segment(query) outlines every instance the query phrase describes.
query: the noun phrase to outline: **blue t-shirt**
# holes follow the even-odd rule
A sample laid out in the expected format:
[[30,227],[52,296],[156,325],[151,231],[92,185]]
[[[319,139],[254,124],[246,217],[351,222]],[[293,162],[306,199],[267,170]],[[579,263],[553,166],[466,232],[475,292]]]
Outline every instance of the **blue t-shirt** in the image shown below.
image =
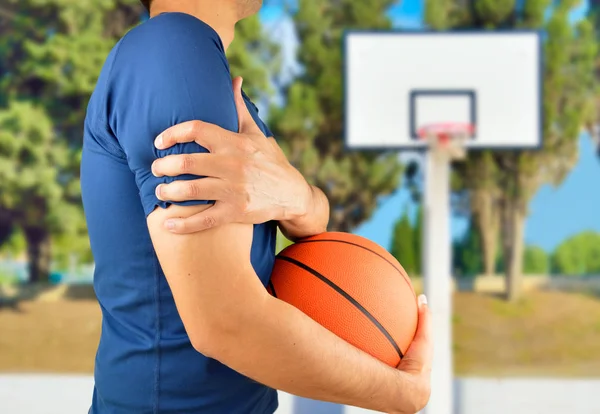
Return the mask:
[[[94,286],[103,314],[102,332],[95,363],[95,385],[90,413],[99,414],[111,413],[272,414],[278,405],[276,391],[254,381],[199,353],[192,347],[150,239],[146,218],[155,208],[164,208],[169,204],[156,199],[155,189],[158,184],[172,182],[173,178],[153,177],[150,164],[157,158],[170,154],[206,152],[200,145],[189,143],[158,151],[153,144],[154,138],[166,128],[182,122],[197,119],[215,124],[232,131],[237,131],[238,123],[229,68],[220,38],[211,27],[192,16],[180,13],[168,13],[152,18],[129,32],[109,54],[88,107],[85,126],[81,174],[83,201],[95,264]],[[264,285],[268,283],[274,262],[276,230],[274,222],[254,226],[251,263]],[[272,135],[258,117],[256,107],[245,97],[248,108],[266,136]],[[199,201],[185,204],[203,204],[211,201]],[[240,352],[244,352],[244,344],[240,342]],[[188,176],[174,179],[196,178]]]

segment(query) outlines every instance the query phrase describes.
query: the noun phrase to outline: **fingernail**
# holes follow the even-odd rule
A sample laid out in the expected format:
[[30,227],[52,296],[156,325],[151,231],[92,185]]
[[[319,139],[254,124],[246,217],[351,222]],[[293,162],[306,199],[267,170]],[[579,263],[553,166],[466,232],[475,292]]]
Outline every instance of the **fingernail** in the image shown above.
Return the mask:
[[167,220],[165,223],[166,228],[169,230],[174,230],[176,226],[176,222],[173,220]]
[[161,199],[161,195],[163,184],[161,184],[157,186],[155,190],[156,197],[159,199]]
[[162,148],[163,144],[163,138],[161,133],[157,138],[156,138],[154,143],[155,147],[160,148],[158,149]]
[[151,165],[151,170],[152,174],[156,177],[158,177],[158,175],[155,170],[155,163],[154,161]]
[[424,294],[420,294],[418,298],[418,302],[419,306],[423,305],[427,305],[428,303],[427,298]]

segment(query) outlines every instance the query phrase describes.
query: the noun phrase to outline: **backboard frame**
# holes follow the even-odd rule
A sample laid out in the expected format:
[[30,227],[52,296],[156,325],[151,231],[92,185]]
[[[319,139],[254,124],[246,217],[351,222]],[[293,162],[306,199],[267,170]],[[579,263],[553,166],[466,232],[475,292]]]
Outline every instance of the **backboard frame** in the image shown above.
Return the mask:
[[[446,30],[442,31],[426,30],[371,29],[348,29],[343,32],[342,39],[342,55],[343,67],[342,72],[343,98],[342,129],[344,150],[349,152],[356,151],[401,151],[424,152],[428,150],[427,146],[413,145],[376,145],[354,146],[350,145],[348,139],[348,72],[347,61],[348,39],[355,34],[367,35],[414,36],[435,36],[446,35],[459,36],[475,34],[485,36],[531,34],[536,35],[538,47],[538,82],[537,86],[539,97],[539,112],[538,127],[539,131],[537,145],[513,145],[509,146],[499,145],[490,145],[483,147],[469,147],[468,151],[476,151],[494,150],[498,151],[527,150],[535,151],[541,149],[543,145],[544,115],[543,109],[544,95],[544,73],[545,63],[543,49],[543,31],[531,29],[509,30]],[[456,90],[464,93],[470,90]],[[445,91],[436,89],[433,92],[440,92]],[[478,96],[475,95],[475,104]],[[478,116],[475,112],[475,121]]]

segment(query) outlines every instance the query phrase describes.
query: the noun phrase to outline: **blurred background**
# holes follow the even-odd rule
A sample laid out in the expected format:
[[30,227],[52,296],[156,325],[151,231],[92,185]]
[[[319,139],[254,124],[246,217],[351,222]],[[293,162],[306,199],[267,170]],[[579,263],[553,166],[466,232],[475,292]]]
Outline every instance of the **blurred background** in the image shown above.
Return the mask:
[[[417,290],[421,290],[421,214],[423,153],[345,151],[343,143],[343,99],[341,38],[344,29],[444,30],[449,29],[539,29],[544,31],[544,146],[538,151],[473,152],[452,171],[452,220],[454,292],[453,334],[454,370],[460,395],[457,412],[496,412],[490,407],[505,398],[507,379],[527,380],[528,398],[543,400],[553,393],[539,381],[552,378],[562,391],[573,385],[579,413],[600,413],[590,387],[600,378],[600,154],[597,140],[600,0],[266,0],[259,15],[240,23],[228,55],[233,76],[244,76],[247,94],[254,100],[289,157],[309,181],[325,191],[332,205],[330,230],[354,232],[387,247],[407,269]],[[126,31],[148,18],[138,0],[0,0],[0,407],[2,413],[83,413],[90,398],[94,356],[100,333],[100,313],[91,285],[94,267],[80,200],[79,169],[83,122],[87,103],[107,53]],[[283,402],[281,412],[318,412],[297,402]],[[83,405],[73,411],[48,405],[49,400],[59,405],[71,397]],[[46,395],[44,407],[29,406],[36,395]],[[319,412],[339,413],[334,406],[322,405]],[[510,412],[538,412],[533,405],[525,411],[516,408]],[[59,387],[56,378],[75,382]],[[290,243],[280,236],[278,250]],[[523,389],[523,382],[514,382],[514,389]]]

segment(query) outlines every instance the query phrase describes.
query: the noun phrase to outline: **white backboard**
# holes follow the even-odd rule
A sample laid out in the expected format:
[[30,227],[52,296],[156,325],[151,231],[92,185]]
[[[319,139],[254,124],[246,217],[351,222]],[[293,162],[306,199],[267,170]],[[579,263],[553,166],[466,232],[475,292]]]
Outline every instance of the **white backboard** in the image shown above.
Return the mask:
[[471,148],[538,148],[542,143],[542,46],[540,33],[531,31],[505,31],[437,32],[349,31],[344,38],[345,137],[347,147],[355,149],[396,148],[400,149],[423,146],[417,135],[419,128],[432,123],[465,122],[474,124],[475,132],[467,144]]

